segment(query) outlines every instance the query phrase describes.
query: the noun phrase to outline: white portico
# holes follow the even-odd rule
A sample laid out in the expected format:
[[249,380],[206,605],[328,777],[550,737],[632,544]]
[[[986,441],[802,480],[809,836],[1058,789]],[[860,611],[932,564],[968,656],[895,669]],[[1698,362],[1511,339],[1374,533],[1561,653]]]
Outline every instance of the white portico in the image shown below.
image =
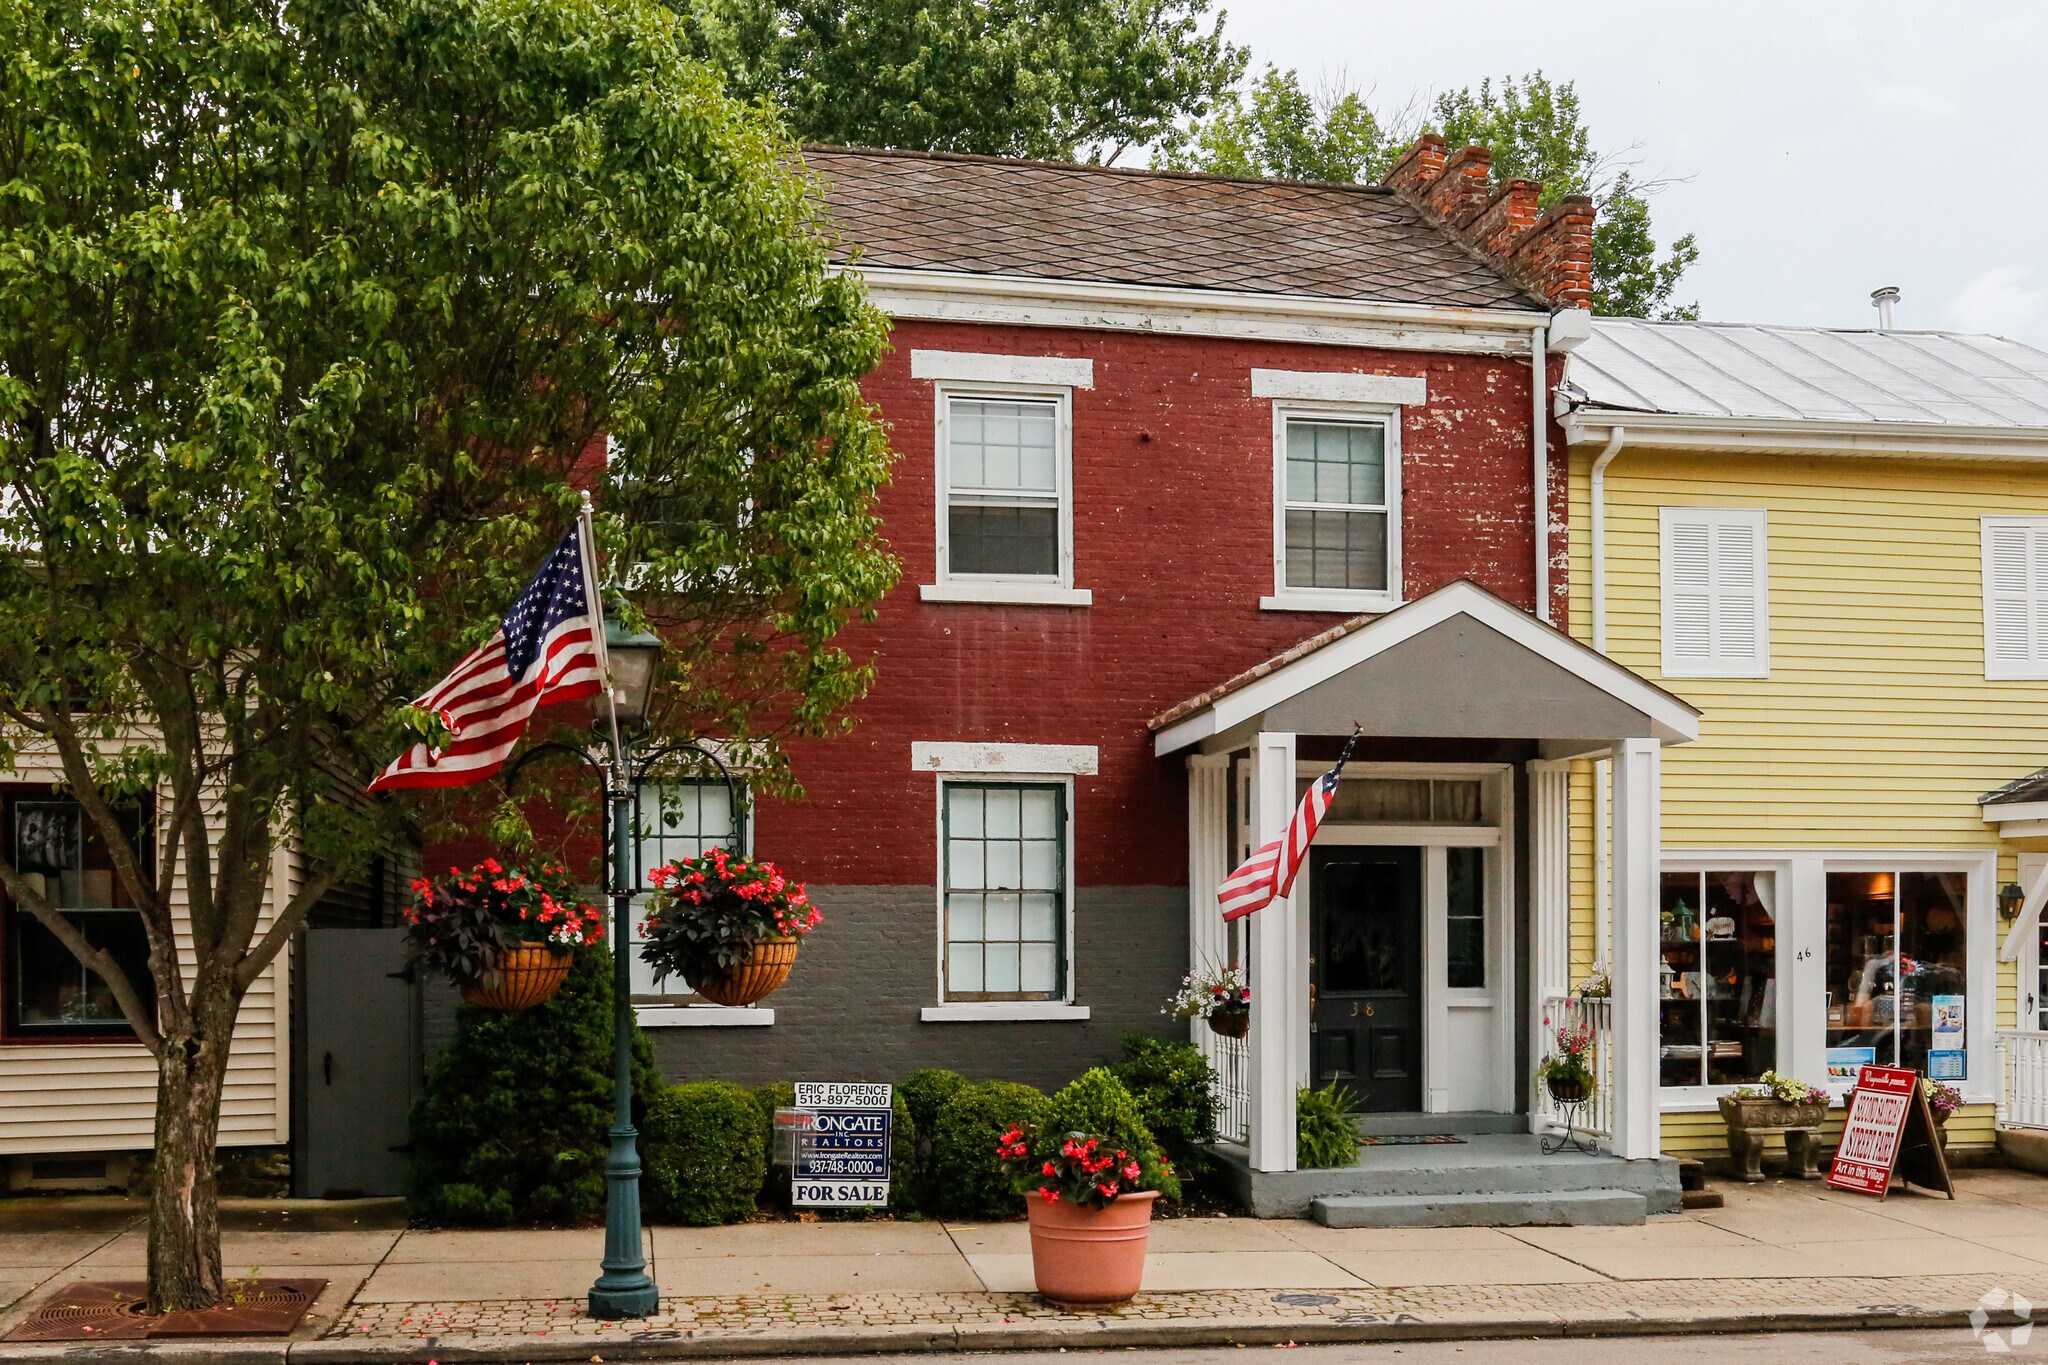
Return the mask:
[[[1607,1149],[1620,1158],[1657,1157],[1657,881],[1660,748],[1698,738],[1698,713],[1676,697],[1472,584],[1459,582],[1384,615],[1352,619],[1168,711],[1153,722],[1157,754],[1183,756],[1189,771],[1191,955],[1197,967],[1248,960],[1253,997],[1244,1133],[1252,1172],[1295,1170],[1295,1090],[1336,1080],[1379,1113],[1494,1116],[1493,1132],[1539,1128],[1529,1071],[1545,1049],[1544,1004],[1569,990],[1568,759],[1612,758],[1613,983],[1604,1059],[1612,1078],[1600,1099]],[[1232,927],[1221,923],[1215,887],[1248,852],[1284,831],[1306,782],[1328,767],[1355,724],[1363,735],[1294,893]]]

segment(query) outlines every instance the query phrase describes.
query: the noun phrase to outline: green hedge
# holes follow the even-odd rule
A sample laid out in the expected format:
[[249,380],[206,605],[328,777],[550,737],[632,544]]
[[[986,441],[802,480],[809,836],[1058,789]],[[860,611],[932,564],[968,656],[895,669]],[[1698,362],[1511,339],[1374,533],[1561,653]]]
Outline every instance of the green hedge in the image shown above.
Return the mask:
[[[410,1117],[414,1151],[408,1185],[408,1212],[416,1223],[437,1226],[554,1226],[590,1223],[603,1218],[606,1195],[603,1171],[613,1114],[613,1022],[611,956],[602,946],[579,951],[567,981],[549,1002],[513,1013],[464,1004],[456,1010],[454,1035],[437,1060]],[[651,1049],[636,1026],[634,1036],[636,1108],[644,1109],[661,1088]]]
[[1162,1156],[1155,1138],[1144,1122],[1136,1099],[1110,1070],[1097,1067],[1085,1073],[1053,1096],[1041,1124],[1044,1138],[1055,1146],[1066,1134],[1092,1135],[1104,1139],[1112,1150],[1124,1150],[1137,1158],[1144,1173],[1145,1188],[1158,1190],[1167,1200],[1181,1197],[1180,1183]]
[[754,1211],[763,1187],[766,1163],[766,1138],[761,1109],[752,1093],[730,1082],[711,1080],[669,1087],[649,1107],[640,1145],[644,1169],[643,1185],[650,1213],[657,1219],[701,1226],[738,1221]]
[[914,1207],[933,1208],[938,1185],[934,1148],[939,1113],[944,1104],[970,1083],[967,1077],[951,1070],[927,1068],[910,1072],[897,1087],[896,1094],[906,1109],[914,1129],[914,1141],[907,1144],[899,1134],[897,1166],[913,1183]]
[[1045,1096],[1029,1086],[1008,1082],[988,1082],[961,1087],[939,1108],[933,1140],[933,1163],[937,1209],[948,1216],[968,1218],[1010,1218],[1022,1211],[1021,1198],[1002,1169],[996,1151],[999,1136],[1014,1123],[1041,1123],[1049,1106]]
[[1124,1036],[1125,1057],[1109,1067],[1131,1092],[1143,1120],[1184,1180],[1200,1180],[1212,1172],[1215,1166],[1204,1145],[1216,1140],[1213,1066],[1194,1044],[1184,1039],[1168,1041],[1133,1032]]

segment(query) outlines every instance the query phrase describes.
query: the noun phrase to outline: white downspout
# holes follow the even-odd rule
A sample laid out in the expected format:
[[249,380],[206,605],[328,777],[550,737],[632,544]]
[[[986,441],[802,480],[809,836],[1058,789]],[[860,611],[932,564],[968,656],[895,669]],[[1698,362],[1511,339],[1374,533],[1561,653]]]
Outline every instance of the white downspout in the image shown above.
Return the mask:
[[1535,582],[1538,618],[1545,623],[1552,623],[1549,554],[1550,550],[1549,485],[1547,439],[1548,407],[1547,399],[1548,325],[1540,324],[1534,328],[1532,342],[1532,430],[1535,555]]
[[[1592,466],[1590,481],[1590,532],[1593,647],[1603,655],[1607,652],[1607,615],[1605,535],[1605,479],[1608,466],[1620,452],[1625,440],[1625,428],[1615,426]],[[1611,949],[1611,909],[1609,787],[1606,758],[1594,764],[1595,822],[1596,956],[1611,972],[1614,966]]]

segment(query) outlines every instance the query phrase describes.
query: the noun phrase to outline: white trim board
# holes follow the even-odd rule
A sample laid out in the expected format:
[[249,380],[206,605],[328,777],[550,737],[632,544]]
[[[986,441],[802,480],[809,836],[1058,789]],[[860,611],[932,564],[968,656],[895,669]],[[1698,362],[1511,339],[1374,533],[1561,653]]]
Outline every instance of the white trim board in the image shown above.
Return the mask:
[[1086,358],[1049,357],[915,349],[911,353],[912,378],[918,379],[970,383],[1053,385],[1083,389],[1094,388],[1094,361]]
[[1250,371],[1253,397],[1396,406],[1427,403],[1427,378],[1331,371],[1289,371],[1255,368]]
[[1579,410],[1563,414],[1561,423],[1568,445],[1603,445],[1615,428],[1625,429],[1628,448],[1729,453],[1827,455],[1917,459],[2048,460],[2048,428],[2011,428],[1896,422],[1711,417],[1612,410]]
[[1550,316],[1539,308],[1466,308],[1225,290],[1161,287],[966,272],[834,266],[860,275],[874,304],[893,318],[1284,341],[1327,345],[1504,356],[1529,356],[1538,329]]
[[1160,730],[1155,736],[1155,754],[1164,756],[1230,729],[1455,616],[1465,615],[1597,688],[1647,717],[1664,743],[1688,742],[1699,738],[1699,711],[1616,663],[1470,583],[1460,581],[1406,605],[1271,672]]
[[1022,776],[1097,775],[1099,756],[1098,746],[996,742],[912,742],[912,769],[948,776],[1018,775]]

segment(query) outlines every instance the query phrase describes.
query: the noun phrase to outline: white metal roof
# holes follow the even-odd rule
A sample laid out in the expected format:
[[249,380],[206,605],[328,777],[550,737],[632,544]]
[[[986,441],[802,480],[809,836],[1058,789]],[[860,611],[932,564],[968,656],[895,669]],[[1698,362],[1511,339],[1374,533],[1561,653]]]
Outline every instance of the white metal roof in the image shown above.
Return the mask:
[[1589,416],[1597,410],[1719,419],[1884,423],[2048,430],[2048,353],[1996,336],[1930,331],[1837,330],[1809,327],[1595,318],[1591,337],[1570,354],[1565,380],[1579,396],[1574,404]]

